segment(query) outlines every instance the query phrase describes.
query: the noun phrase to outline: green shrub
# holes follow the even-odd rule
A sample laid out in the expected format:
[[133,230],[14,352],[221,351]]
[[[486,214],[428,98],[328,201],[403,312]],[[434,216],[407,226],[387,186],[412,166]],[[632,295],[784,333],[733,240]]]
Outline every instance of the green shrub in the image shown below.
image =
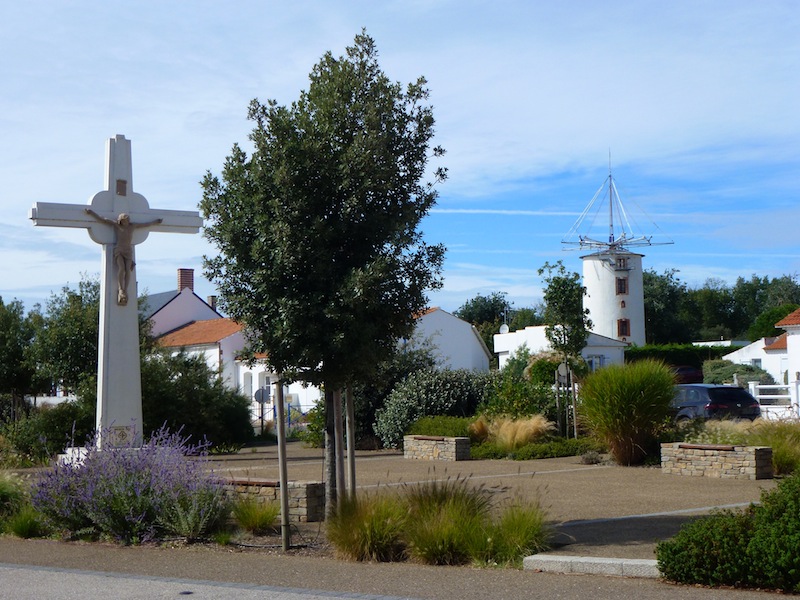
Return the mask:
[[737,364],[727,360],[718,359],[720,360],[708,360],[703,363],[703,377],[705,383],[720,384],[732,384],[734,381],[734,374],[737,374],[738,384],[742,387],[746,387],[748,381],[757,381],[761,384],[769,385],[776,384],[771,375],[761,368],[750,365]]
[[753,533],[748,550],[751,567],[751,584],[757,587],[779,589],[788,592],[800,592],[800,513],[800,476],[795,475],[782,480],[775,489],[762,493],[761,503],[753,512]]
[[9,533],[18,537],[27,539],[47,536],[51,531],[40,512],[33,508],[30,504],[26,504],[17,512],[8,518],[5,522],[5,530]]
[[658,544],[656,551],[659,569],[665,578],[682,583],[776,589],[788,592],[800,592],[800,554],[796,551],[800,546],[800,476],[793,475],[779,482],[777,488],[762,492],[761,503],[741,512],[724,511],[689,523],[672,539]]
[[552,361],[545,359],[531,361],[527,347],[523,346],[511,356],[502,369],[496,376],[493,384],[486,398],[476,411],[489,416],[500,416],[518,417],[543,414],[550,420],[556,420],[555,395],[552,389],[553,371],[543,380],[542,370],[547,371],[552,365]]
[[28,500],[28,492],[23,481],[18,477],[3,473],[0,477],[0,520],[6,519],[20,511],[26,504]]
[[258,502],[254,499],[240,497],[233,503],[232,510],[233,517],[239,527],[246,531],[256,535],[267,533],[276,529],[277,520],[280,514],[280,505],[275,502]]
[[406,560],[406,543],[404,536],[408,511],[405,503],[392,493],[372,496],[363,496],[357,499],[345,498],[338,503],[336,512],[326,520],[326,530],[328,539],[334,546],[339,555],[352,560],[364,561],[368,560],[385,562],[389,561]]
[[424,435],[454,437],[469,437],[469,427],[472,419],[468,417],[453,417],[452,416],[433,416],[423,417],[414,422],[408,429],[408,435]]
[[15,422],[2,425],[2,433],[17,453],[37,464],[44,464],[52,457],[64,451],[67,446],[81,446],[88,440],[95,430],[94,406],[82,401],[67,401],[54,405],[46,405],[33,411],[27,416]]
[[600,440],[607,445],[614,460],[621,465],[641,464],[650,453],[657,452],[658,433],[668,419],[671,401],[674,394],[674,376],[670,369],[662,363],[649,360],[644,360],[625,365],[610,365],[589,375],[581,386],[578,418]]
[[723,511],[707,517],[702,517],[683,526],[674,538],[659,543],[656,548],[656,552],[659,571],[666,579],[687,584],[700,584],[713,586],[726,585],[744,585],[755,567],[748,555],[748,546],[753,534],[753,521],[750,512]]
[[377,412],[377,418],[374,428],[385,447],[398,447],[402,442],[402,438],[412,423],[424,416],[444,415],[449,416],[470,416],[474,414],[477,406],[483,402],[494,378],[492,374],[463,370],[425,370],[412,374],[391,392],[384,407]]

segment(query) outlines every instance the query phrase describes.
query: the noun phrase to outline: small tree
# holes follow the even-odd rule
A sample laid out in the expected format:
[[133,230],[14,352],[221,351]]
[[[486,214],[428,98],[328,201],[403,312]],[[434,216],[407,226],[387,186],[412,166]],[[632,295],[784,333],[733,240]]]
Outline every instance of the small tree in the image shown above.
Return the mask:
[[[546,325],[545,333],[554,351],[562,357],[565,365],[581,359],[581,352],[586,345],[592,324],[588,316],[589,311],[583,307],[583,297],[587,290],[581,283],[580,275],[574,272],[568,273],[560,260],[553,265],[546,263],[538,272],[540,276],[546,274],[543,279],[547,285],[544,291],[544,299],[545,303],[544,318]],[[572,393],[573,413],[575,412],[575,395],[573,389]],[[558,426],[561,432],[561,414],[559,409]]]
[[[431,148],[434,121],[424,77],[406,86],[391,82],[381,69],[374,40],[362,32],[341,58],[326,53],[310,74],[309,88],[289,107],[253,100],[248,117],[256,124],[250,137],[255,149],[250,157],[236,144],[223,169],[221,180],[209,173],[204,180],[200,207],[206,219],[205,235],[221,253],[205,260],[206,274],[219,286],[221,304],[234,319],[243,323],[254,350],[267,353],[274,371],[326,387],[326,451],[329,510],[335,506],[337,483],[333,465],[338,441],[334,435],[333,392],[371,376],[380,362],[391,356],[399,339],[411,337],[416,315],[427,305],[426,290],[439,287],[444,246],[426,244],[418,227],[438,197],[433,183],[423,183],[430,157],[443,155],[441,148]],[[437,169],[433,175],[438,182],[446,177],[445,169]]]

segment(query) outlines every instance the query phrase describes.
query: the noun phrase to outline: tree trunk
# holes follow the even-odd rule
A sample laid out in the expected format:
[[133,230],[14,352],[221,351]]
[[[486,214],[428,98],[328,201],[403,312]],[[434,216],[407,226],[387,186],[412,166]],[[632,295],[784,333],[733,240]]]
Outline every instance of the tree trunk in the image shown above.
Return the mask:
[[336,440],[334,432],[334,420],[333,393],[326,385],[325,392],[325,443],[324,466],[326,484],[325,487],[325,498],[326,516],[332,515],[336,505],[337,491],[336,470],[335,466]]
[[336,389],[333,394],[334,422],[334,433],[336,442],[335,465],[337,488],[336,502],[338,506],[339,499],[345,496],[344,453],[344,441],[342,411],[342,400],[341,389]]
[[347,448],[347,491],[350,498],[354,500],[356,492],[356,476],[355,453],[355,428],[354,401],[352,387],[348,385],[346,391],[346,426]]

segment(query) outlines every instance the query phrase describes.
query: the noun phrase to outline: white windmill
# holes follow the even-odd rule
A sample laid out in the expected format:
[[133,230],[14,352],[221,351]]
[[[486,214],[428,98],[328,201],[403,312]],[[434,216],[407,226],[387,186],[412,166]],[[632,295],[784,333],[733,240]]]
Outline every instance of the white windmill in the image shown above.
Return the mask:
[[[582,256],[583,266],[583,284],[586,289],[584,308],[588,309],[593,325],[592,331],[602,336],[637,345],[645,345],[645,325],[642,264],[643,254],[632,252],[630,248],[674,243],[670,241],[654,242],[652,235],[647,236],[639,229],[632,216],[623,205],[609,165],[608,176],[562,242],[591,252]],[[607,240],[603,237],[607,228]]]

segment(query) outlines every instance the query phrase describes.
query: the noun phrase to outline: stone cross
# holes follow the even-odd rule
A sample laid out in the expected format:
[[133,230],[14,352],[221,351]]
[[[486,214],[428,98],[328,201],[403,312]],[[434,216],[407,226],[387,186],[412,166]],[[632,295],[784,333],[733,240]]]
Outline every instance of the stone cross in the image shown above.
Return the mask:
[[94,195],[88,204],[65,204],[37,202],[29,212],[35,226],[71,227],[87,229],[91,239],[102,246],[97,387],[97,431],[102,434],[111,434],[113,439],[101,439],[99,443],[142,443],[142,416],[137,291],[129,289],[129,280],[136,281],[134,247],[145,240],[150,232],[198,233],[203,221],[197,212],[150,209],[146,198],[133,191],[131,154],[131,142],[121,135],[107,140],[106,175],[106,189]]

